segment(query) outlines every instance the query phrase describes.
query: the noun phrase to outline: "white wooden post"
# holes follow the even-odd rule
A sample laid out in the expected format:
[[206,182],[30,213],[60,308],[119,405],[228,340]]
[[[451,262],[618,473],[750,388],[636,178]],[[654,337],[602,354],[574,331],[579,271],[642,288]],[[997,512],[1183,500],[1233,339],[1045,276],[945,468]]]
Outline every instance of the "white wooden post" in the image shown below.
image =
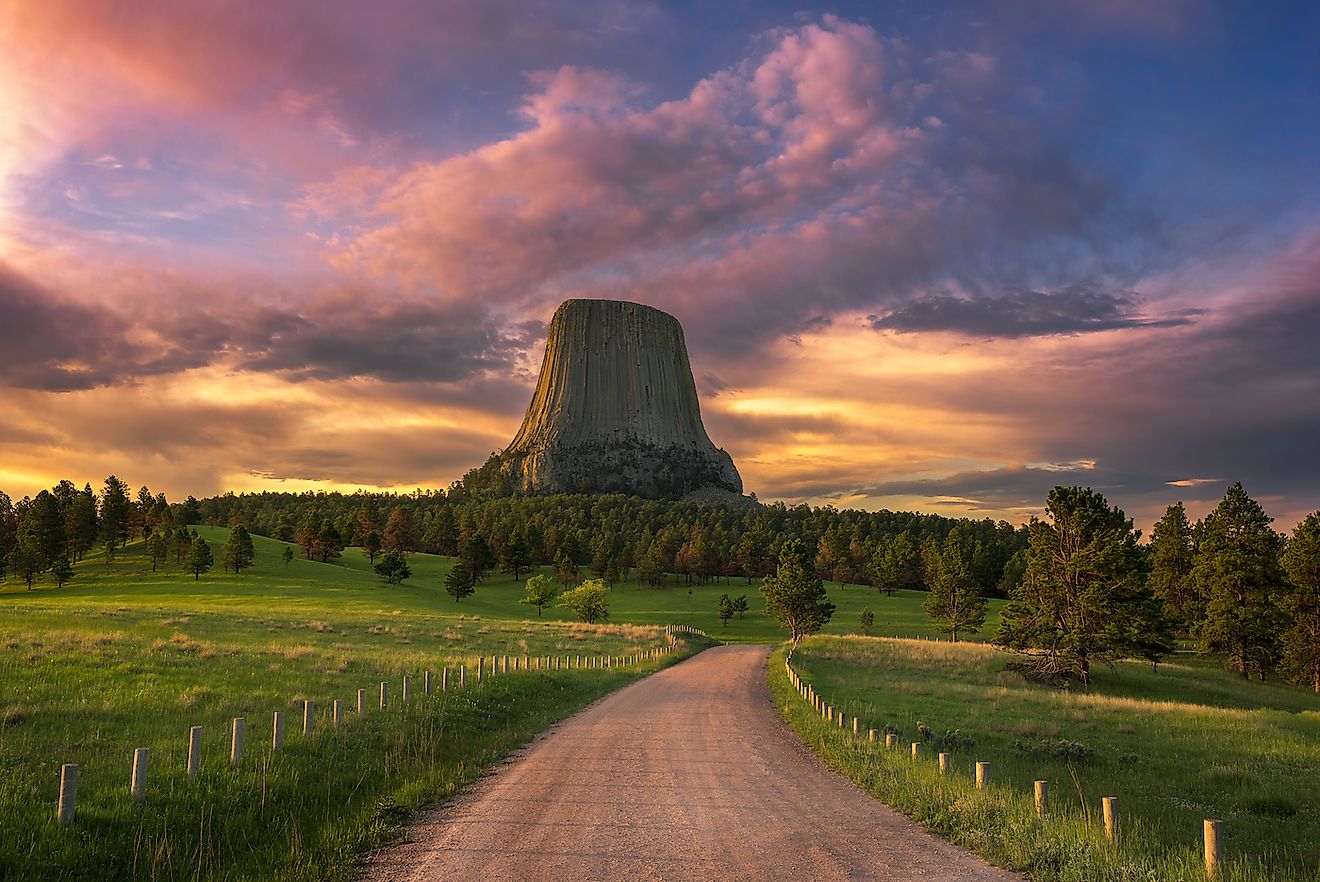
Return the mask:
[[192,726],[189,731],[187,762],[187,774],[190,779],[196,777],[199,771],[201,758],[202,726]]
[[1116,840],[1118,829],[1118,818],[1117,797],[1103,797],[1102,802],[1103,814],[1106,836],[1111,841]]
[[59,793],[57,807],[57,822],[63,826],[73,822],[76,812],[76,797],[78,770],[77,764],[63,764],[61,768]]
[[240,763],[244,747],[245,735],[245,717],[238,717],[232,719],[231,732],[231,765],[236,766]]
[[276,711],[273,716],[272,745],[273,752],[278,753],[282,751],[284,742],[284,731],[285,727],[284,714],[280,711]]
[[315,701],[308,699],[304,701],[303,726],[303,737],[309,736],[313,733],[315,713]]
[[333,702],[333,725],[335,729],[340,728],[343,720],[343,710],[344,706],[342,700],[336,698]]
[[1223,824],[1222,820],[1205,819],[1203,824],[1204,844],[1204,858],[1207,876],[1211,878],[1218,878],[1223,860]]
[[989,776],[990,766],[989,762],[981,761],[977,761],[975,767],[975,775],[976,787],[978,790],[985,789],[989,782]]
[[149,757],[149,748],[135,748],[133,758],[131,784],[131,795],[134,802],[140,803],[145,800],[146,794]]

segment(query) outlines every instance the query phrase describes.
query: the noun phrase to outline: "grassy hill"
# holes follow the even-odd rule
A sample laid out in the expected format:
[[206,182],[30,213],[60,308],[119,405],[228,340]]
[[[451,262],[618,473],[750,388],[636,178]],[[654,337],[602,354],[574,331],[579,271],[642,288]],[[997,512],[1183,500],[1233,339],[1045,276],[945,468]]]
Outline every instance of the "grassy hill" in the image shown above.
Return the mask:
[[[624,655],[663,645],[658,630],[624,625],[591,626],[558,620],[535,623],[508,594],[502,617],[482,613],[500,607],[492,591],[479,603],[456,604],[435,586],[447,563],[435,559],[414,561],[432,585],[385,586],[355,553],[338,565],[280,560],[283,544],[256,537],[256,566],[239,576],[211,573],[196,581],[173,564],[154,574],[140,544],[130,544],[110,566],[88,559],[64,589],[39,584],[33,592],[11,579],[0,594],[0,641],[5,657],[0,686],[0,879],[326,879],[341,874],[359,852],[391,835],[413,807],[453,793],[503,754],[552,722],[657,666],[653,662],[624,669],[519,673],[484,686],[422,700],[422,671],[475,665],[476,655]],[[79,765],[78,819],[71,827],[56,827],[54,814],[61,763]],[[140,746],[151,750],[146,804],[134,805],[128,794],[132,752]],[[367,689],[373,711],[360,720],[351,710],[340,730],[331,727],[331,704],[336,697],[353,709],[358,688]],[[203,770],[195,782],[185,776],[188,730],[203,726]],[[231,719],[247,719],[247,751],[237,770],[228,765]],[[270,746],[275,711],[286,714],[286,750],[277,757]],[[317,702],[314,736],[301,735],[303,699]],[[405,708],[398,697],[403,673],[412,675],[415,700]],[[392,698],[386,712],[377,708],[380,682],[389,682]],[[223,542],[224,530],[202,530],[212,541]]]
[[[986,645],[857,638],[811,638],[798,649],[793,662],[800,675],[846,715],[862,717],[862,727],[899,731],[901,751],[878,750],[820,722],[786,683],[780,662],[772,665],[772,680],[789,719],[827,760],[881,798],[942,833],[1038,880],[1203,879],[1199,854],[1202,819],[1224,819],[1232,880],[1312,880],[1320,867],[1320,696],[1278,683],[1247,682],[1203,659],[1181,654],[1153,672],[1148,664],[1124,663],[1097,671],[1090,691],[1059,691],[1033,685],[1005,670],[1006,654]],[[1121,835],[1115,847],[1104,843],[1100,813],[1102,796],[1118,797]],[[1052,817],[1043,825],[1033,816],[1032,781],[1049,780]],[[971,781],[975,761],[991,762],[991,792],[977,793]],[[907,748],[921,737],[919,725],[931,731],[925,759],[913,764]],[[939,749],[953,752],[954,775],[941,778],[932,762]]]

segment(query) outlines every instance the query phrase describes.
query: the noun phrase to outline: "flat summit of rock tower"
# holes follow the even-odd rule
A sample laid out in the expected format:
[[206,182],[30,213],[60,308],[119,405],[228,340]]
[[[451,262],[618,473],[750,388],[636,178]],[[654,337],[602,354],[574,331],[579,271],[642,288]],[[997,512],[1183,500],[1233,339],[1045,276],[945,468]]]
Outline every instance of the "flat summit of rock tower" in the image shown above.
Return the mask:
[[511,489],[523,492],[621,492],[653,498],[678,498],[698,490],[713,489],[741,493],[743,484],[729,454],[712,443],[704,428],[681,325],[673,316],[646,305],[622,301],[574,299],[562,303],[551,320],[543,364],[531,403],[516,437],[493,461]]

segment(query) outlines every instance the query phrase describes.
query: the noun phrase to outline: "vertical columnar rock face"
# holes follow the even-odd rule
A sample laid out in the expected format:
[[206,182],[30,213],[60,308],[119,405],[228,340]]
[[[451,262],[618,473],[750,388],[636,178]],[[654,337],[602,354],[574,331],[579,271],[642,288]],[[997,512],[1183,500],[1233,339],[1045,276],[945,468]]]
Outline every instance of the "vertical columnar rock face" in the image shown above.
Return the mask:
[[623,492],[649,497],[678,497],[697,489],[714,488],[740,493],[743,485],[730,456],[711,442],[701,422],[699,403],[680,324],[674,317],[654,308],[626,301],[568,300],[553,315],[538,384],[520,430],[500,458],[500,470],[518,490],[534,492]]

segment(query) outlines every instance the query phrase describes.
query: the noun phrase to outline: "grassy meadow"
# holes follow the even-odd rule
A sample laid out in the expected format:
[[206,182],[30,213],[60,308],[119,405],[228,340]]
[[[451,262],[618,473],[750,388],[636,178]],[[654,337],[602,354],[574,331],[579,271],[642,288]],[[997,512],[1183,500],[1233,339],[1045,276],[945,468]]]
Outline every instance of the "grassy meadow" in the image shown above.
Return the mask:
[[[257,565],[238,576],[215,571],[196,581],[171,562],[154,575],[140,543],[130,544],[110,566],[89,558],[62,590],[40,583],[31,592],[11,578],[0,593],[0,640],[5,660],[0,682],[0,879],[325,879],[342,875],[360,852],[391,836],[414,808],[456,792],[499,757],[547,725],[667,661],[607,670],[531,671],[489,681],[481,688],[423,697],[422,671],[452,667],[469,664],[469,686],[476,655],[623,655],[663,645],[659,630],[622,624],[590,626],[550,617],[538,623],[534,608],[518,605],[512,583],[496,599],[486,585],[459,605],[438,587],[447,562],[415,556],[413,582],[391,587],[379,582],[356,551],[337,564],[280,560],[283,544],[256,537]],[[78,817],[70,827],[57,827],[54,816],[61,763],[79,765]],[[139,746],[151,751],[147,802],[136,806],[128,796],[132,751]],[[197,781],[186,778],[186,736],[193,725],[203,726],[203,763]],[[247,748],[238,768],[228,766],[231,718],[247,719]],[[270,743],[274,711],[285,713],[286,751],[274,756]],[[316,701],[316,732],[302,735],[303,699]],[[360,719],[352,710],[358,688],[368,688],[372,711]],[[350,710],[341,729],[331,727],[331,703],[338,697]],[[406,707],[398,700],[403,673],[412,674],[413,702]],[[390,708],[377,709],[380,681],[391,684]],[[226,530],[202,529],[218,551]]]
[[[987,645],[909,640],[815,637],[804,642],[794,655],[794,669],[832,705],[863,720],[861,742],[823,722],[793,690],[784,674],[782,650],[771,663],[771,682],[786,718],[828,762],[880,798],[934,830],[1036,880],[1204,880],[1200,850],[1203,818],[1224,820],[1228,880],[1314,880],[1320,877],[1320,696],[1278,683],[1247,682],[1204,659],[1180,654],[1153,671],[1148,664],[1128,663],[1097,671],[1091,691],[1057,691],[1030,684],[1005,669],[1006,655]],[[1118,797],[1120,820],[1118,842],[1106,843],[1101,818],[1101,797]],[[1045,823],[1035,817],[1031,786],[1035,779],[1048,780],[1051,814]],[[900,750],[888,751],[865,742],[865,728],[898,730]],[[990,762],[991,788],[978,793],[972,776],[976,760]],[[919,724],[932,732],[919,761],[910,759],[910,743],[921,739]],[[953,773],[940,777],[934,758],[941,749],[952,753]]]

